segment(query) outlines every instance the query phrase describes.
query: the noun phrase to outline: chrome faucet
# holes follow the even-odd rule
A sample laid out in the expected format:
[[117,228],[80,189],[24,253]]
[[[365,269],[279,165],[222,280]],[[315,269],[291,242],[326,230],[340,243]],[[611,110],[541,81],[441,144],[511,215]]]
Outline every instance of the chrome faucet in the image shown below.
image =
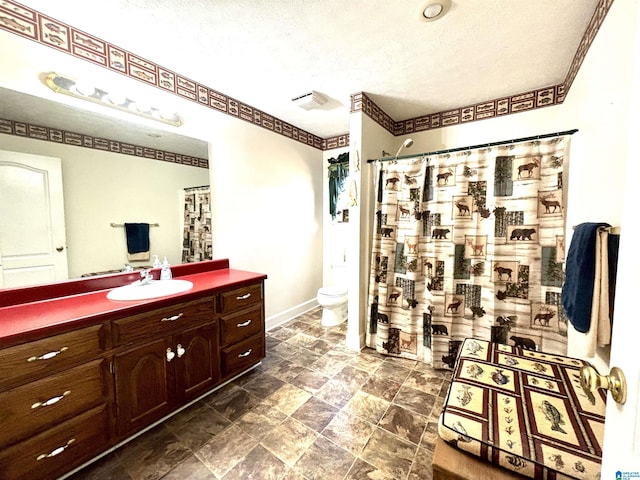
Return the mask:
[[144,269],[140,271],[140,276],[139,285],[146,285],[150,283],[154,280],[153,276],[151,273],[151,269]]

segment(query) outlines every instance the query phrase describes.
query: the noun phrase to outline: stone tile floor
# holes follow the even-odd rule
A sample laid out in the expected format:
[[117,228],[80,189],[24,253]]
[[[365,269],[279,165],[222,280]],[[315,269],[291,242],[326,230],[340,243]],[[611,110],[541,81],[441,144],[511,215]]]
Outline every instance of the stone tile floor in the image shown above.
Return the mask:
[[321,310],[317,308],[267,332],[267,356],[261,365],[69,478],[73,480],[97,479],[102,480],[186,480],[199,479],[230,480],[290,480],[431,479],[431,461],[437,430],[437,422],[449,384],[450,373],[435,370],[424,363],[380,355],[372,349],[355,352],[345,348],[346,323],[326,329],[320,323]]

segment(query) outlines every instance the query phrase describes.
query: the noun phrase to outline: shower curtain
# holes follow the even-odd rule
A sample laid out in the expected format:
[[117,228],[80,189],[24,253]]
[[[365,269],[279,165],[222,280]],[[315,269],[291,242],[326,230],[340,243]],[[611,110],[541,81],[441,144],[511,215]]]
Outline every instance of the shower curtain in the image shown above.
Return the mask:
[[182,263],[194,262],[211,259],[212,255],[211,215],[210,202],[210,186],[188,188],[184,189],[184,217],[183,238]]
[[377,164],[375,213],[366,344],[382,353],[427,362],[438,368],[452,368],[459,347],[464,339],[470,337],[551,353],[566,355],[567,320],[561,305],[561,289],[563,281],[564,234],[563,165],[568,162],[569,135],[561,137],[489,147],[439,155],[424,156]]

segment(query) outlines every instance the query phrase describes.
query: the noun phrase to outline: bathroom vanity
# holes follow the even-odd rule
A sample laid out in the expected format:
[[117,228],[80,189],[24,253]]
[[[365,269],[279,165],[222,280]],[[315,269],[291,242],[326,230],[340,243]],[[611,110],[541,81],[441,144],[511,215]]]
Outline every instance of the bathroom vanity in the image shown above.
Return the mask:
[[[229,269],[228,259],[173,266],[173,276],[194,283],[189,291],[147,300],[115,301],[107,299],[107,292],[138,279],[137,273],[126,273],[71,281],[37,287],[0,290],[0,460],[0,478],[23,479],[55,479],[74,469],[219,387],[224,383],[256,366],[265,355],[264,310],[264,274]],[[152,274],[158,279],[159,269]]]

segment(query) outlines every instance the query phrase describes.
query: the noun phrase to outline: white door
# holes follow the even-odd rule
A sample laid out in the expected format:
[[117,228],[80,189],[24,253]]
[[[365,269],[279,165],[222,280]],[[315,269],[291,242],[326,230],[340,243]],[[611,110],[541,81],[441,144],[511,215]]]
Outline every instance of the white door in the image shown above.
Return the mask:
[[61,165],[61,159],[0,150],[0,288],[6,288],[47,283],[68,279]]
[[[630,105],[630,116],[628,126],[622,120],[620,125],[621,129],[628,128],[628,142],[625,178],[621,180],[621,184],[625,184],[624,202],[621,225],[621,234],[613,328],[610,367],[620,367],[625,375],[628,390],[626,403],[618,406],[608,394],[605,427],[602,473],[601,478],[614,480],[631,478],[640,479],[640,301],[640,230],[638,210],[638,188],[640,176],[640,162],[638,158],[638,133],[640,129],[640,30],[636,26],[636,38],[629,41],[635,41],[635,50]],[[636,24],[640,27],[640,15]],[[610,372],[599,372],[606,375]]]

